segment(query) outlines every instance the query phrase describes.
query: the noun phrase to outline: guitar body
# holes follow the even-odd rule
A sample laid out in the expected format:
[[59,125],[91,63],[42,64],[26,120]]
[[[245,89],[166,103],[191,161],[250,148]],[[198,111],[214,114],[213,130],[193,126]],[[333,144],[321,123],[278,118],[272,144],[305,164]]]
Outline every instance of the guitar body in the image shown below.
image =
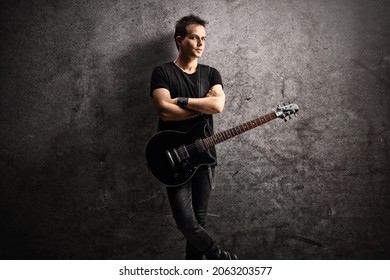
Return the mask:
[[181,132],[170,130],[158,132],[148,141],[146,148],[146,158],[148,169],[159,182],[167,186],[178,186],[187,182],[191,179],[198,168],[203,165],[207,165],[215,163],[216,159],[211,155],[208,149],[202,151],[196,143],[198,139],[202,139],[207,137],[205,129],[206,127],[206,122],[200,122],[188,131],[186,132]]

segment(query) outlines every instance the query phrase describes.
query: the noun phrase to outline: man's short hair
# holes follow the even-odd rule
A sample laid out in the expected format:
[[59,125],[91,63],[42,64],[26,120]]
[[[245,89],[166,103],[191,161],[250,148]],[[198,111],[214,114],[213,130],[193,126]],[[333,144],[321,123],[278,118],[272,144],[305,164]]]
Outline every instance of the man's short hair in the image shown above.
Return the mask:
[[181,36],[183,39],[187,34],[187,26],[193,24],[197,24],[203,26],[204,28],[207,23],[208,25],[208,22],[195,15],[191,14],[190,15],[182,17],[181,19],[176,22],[175,31],[174,35],[175,43],[178,50],[179,48],[179,47],[176,41],[177,36]]

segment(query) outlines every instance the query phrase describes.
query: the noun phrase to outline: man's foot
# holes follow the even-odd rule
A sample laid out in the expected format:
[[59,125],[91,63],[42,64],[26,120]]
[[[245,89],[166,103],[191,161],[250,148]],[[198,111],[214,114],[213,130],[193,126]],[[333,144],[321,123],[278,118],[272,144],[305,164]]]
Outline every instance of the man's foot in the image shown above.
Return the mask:
[[219,255],[217,259],[220,260],[236,260],[238,259],[236,254],[225,251],[219,249]]
[[214,245],[206,254],[206,258],[210,260],[236,260],[238,259],[236,254],[231,253],[220,249],[220,247],[216,245]]

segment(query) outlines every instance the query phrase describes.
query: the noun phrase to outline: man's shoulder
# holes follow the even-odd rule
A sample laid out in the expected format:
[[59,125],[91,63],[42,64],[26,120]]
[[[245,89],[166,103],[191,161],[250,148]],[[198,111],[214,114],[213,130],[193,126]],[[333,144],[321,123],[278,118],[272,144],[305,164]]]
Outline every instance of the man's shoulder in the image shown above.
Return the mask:
[[208,65],[204,64],[200,64],[200,63],[197,65],[201,67],[201,69],[211,69],[212,67]]
[[213,71],[217,71],[217,72],[219,71],[215,68],[209,65],[203,64],[198,64],[201,68],[201,70],[207,70],[212,72]]
[[220,75],[219,71],[215,68],[209,65],[203,64],[199,64],[201,68],[200,69],[201,73],[205,73],[202,75],[207,75],[208,77],[219,76],[220,76]]
[[168,62],[161,64],[157,66],[155,66],[155,69],[159,69],[164,70],[172,69],[174,65],[173,62]]

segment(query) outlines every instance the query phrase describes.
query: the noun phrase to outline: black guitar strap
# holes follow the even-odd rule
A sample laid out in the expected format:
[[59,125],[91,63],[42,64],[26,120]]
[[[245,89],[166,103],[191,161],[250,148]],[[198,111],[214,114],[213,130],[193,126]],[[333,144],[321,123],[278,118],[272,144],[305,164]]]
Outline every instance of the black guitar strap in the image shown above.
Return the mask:
[[[206,65],[200,65],[198,75],[198,88],[199,92],[198,95],[199,97],[203,97],[206,95],[210,88],[210,82],[209,77],[211,69],[210,66]],[[209,122],[212,122],[212,117],[206,117],[204,114],[204,120],[207,122],[209,133],[213,133],[213,124]]]
[[[200,65],[199,70],[198,77],[198,81],[199,97],[203,97],[206,95],[210,88],[210,82],[209,78],[211,70],[211,67],[207,65]],[[210,115],[203,115],[203,118],[207,123],[209,135],[213,134],[213,123],[212,116]]]
[[[203,97],[206,95],[210,88],[210,82],[209,78],[211,69],[210,66],[206,65],[200,65],[199,69],[198,84],[199,93],[198,97]],[[215,174],[215,168],[216,164],[208,167],[208,176],[211,189],[215,188],[214,178]],[[206,121],[207,125],[208,134],[210,135],[213,134],[213,121],[212,116],[207,116],[203,115],[204,121]],[[216,152],[214,147],[213,147],[211,152],[214,157],[216,158]]]
[[198,91],[199,89],[198,97],[204,97],[207,93],[210,88],[209,73],[210,75],[210,66],[204,65],[200,65],[198,75]]

